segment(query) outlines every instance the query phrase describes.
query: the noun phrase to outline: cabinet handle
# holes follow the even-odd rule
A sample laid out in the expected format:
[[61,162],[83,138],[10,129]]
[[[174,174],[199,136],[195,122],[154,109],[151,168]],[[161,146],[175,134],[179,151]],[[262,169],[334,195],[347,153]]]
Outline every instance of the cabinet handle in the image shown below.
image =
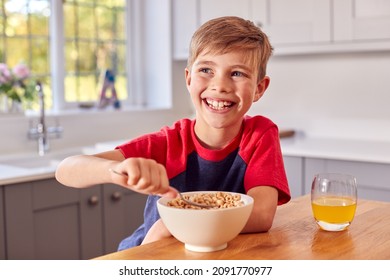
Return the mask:
[[113,193],[112,192],[111,199],[114,201],[119,201],[121,199],[122,195],[122,193],[118,191],[117,191]]
[[90,205],[94,206],[97,205],[99,202],[99,197],[95,195],[94,195],[92,196],[88,199],[89,206]]

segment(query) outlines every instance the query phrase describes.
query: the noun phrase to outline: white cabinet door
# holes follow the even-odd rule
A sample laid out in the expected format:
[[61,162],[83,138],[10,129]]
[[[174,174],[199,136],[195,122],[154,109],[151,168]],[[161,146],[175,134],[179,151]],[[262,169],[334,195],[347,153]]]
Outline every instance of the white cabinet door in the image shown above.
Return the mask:
[[285,156],[283,158],[287,177],[290,189],[291,197],[293,198],[298,197],[304,194],[303,191],[303,157]]
[[173,23],[172,27],[173,33],[173,55],[174,59],[183,59],[188,57],[189,48],[190,40],[193,34],[199,25],[199,21],[198,0],[173,0],[173,5],[172,9],[173,15]]
[[329,43],[331,39],[331,9],[330,0],[291,0],[287,1],[283,0],[274,0],[270,1],[262,0],[252,0],[252,17],[253,21],[262,26],[264,30],[270,38],[271,43],[275,46],[316,43],[323,42]]
[[390,39],[390,0],[338,0],[334,2],[334,41],[352,41],[367,40]]
[[173,0],[174,59],[187,59],[189,43],[194,31],[203,23],[215,17],[234,15],[249,19],[262,28],[270,38],[271,43],[275,48],[275,54],[290,54],[332,52],[389,50],[390,46],[390,0],[339,0],[335,1],[329,0],[249,0],[238,1],[232,0]]
[[224,16],[237,16],[250,19],[250,4],[252,0],[237,1],[235,0],[173,0],[172,4],[173,20],[172,28],[173,34],[173,55],[174,59],[185,59],[188,57],[189,45],[192,35],[200,25],[213,18]]
[[340,173],[344,173],[353,175],[357,178],[358,190],[358,198],[385,201],[390,201],[390,189],[389,185],[390,177],[390,165],[386,164],[366,162],[361,162],[338,160],[311,158],[306,158],[304,165],[304,194],[310,193],[311,189],[311,183],[315,174],[323,172]]
[[235,0],[200,0],[200,22],[201,24],[213,18],[224,16],[237,16],[248,19],[250,18],[250,0],[237,1]]

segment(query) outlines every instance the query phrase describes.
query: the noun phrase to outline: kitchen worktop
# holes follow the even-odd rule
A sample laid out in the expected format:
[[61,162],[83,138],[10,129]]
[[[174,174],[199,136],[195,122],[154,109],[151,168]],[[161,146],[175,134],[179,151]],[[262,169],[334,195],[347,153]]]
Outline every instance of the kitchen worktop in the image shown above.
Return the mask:
[[253,260],[258,259],[275,260],[330,260],[334,259],[361,260],[390,260],[390,243],[388,237],[390,226],[390,203],[370,200],[359,200],[354,220],[348,230],[337,232],[329,232],[319,229],[313,218],[310,203],[310,194],[293,199],[285,205],[279,206],[276,212],[273,226],[268,232],[264,233],[241,234],[228,243],[228,247],[223,250],[206,253],[191,252],[185,249],[183,244],[171,236],[155,242],[95,258],[101,260],[127,260],[134,259],[138,260],[187,259],[209,260],[226,259],[236,260],[241,259]]
[[300,135],[296,135],[295,137],[282,139],[281,144],[283,155],[288,156],[294,156],[327,159],[368,162],[390,164],[390,141],[380,141],[351,139],[344,139],[320,137],[308,137]]
[[[343,139],[319,137],[308,137],[301,133],[295,133],[295,135],[281,139],[281,144],[283,155],[288,156],[306,157],[328,159],[369,162],[390,164],[390,142],[380,141],[349,139]],[[35,153],[19,155],[9,155],[5,157],[0,157],[0,185],[11,184],[41,179],[53,178],[56,167],[61,160],[68,156],[81,153],[86,154],[91,154],[112,149],[119,144],[125,142],[125,140],[113,141],[98,143],[93,146],[83,147],[57,151],[53,151],[42,157],[39,156]]]
[[61,160],[69,156],[77,154],[86,154],[91,153],[91,149],[87,147],[80,148],[73,148],[56,151],[52,151],[43,156],[39,156],[37,152],[26,154],[18,154],[3,156],[0,157],[0,185],[3,185],[19,183],[44,179],[53,178],[57,167]]

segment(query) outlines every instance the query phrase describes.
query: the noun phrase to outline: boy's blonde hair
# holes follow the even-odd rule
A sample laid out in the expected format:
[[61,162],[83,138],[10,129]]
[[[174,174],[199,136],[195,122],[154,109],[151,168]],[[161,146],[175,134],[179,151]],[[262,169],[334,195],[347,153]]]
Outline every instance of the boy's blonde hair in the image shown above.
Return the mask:
[[266,34],[258,27],[248,20],[243,19],[239,17],[228,16],[213,19],[203,24],[194,34],[191,40],[189,55],[187,63],[187,68],[190,69],[197,57],[201,54],[209,53],[217,55],[235,51],[243,51],[247,54],[246,59],[252,66],[253,68],[258,70],[258,79],[261,80],[266,75],[266,67],[273,50]]

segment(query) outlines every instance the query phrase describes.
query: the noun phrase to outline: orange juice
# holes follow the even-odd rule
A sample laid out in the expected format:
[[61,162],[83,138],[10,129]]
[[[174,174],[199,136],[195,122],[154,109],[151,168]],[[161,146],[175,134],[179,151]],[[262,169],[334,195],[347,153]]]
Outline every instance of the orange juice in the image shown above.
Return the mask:
[[346,223],[350,224],[354,217],[355,212],[356,208],[356,201],[350,198],[342,197],[320,197],[312,200],[312,209],[314,217],[317,221],[319,221],[331,224],[341,224]]

